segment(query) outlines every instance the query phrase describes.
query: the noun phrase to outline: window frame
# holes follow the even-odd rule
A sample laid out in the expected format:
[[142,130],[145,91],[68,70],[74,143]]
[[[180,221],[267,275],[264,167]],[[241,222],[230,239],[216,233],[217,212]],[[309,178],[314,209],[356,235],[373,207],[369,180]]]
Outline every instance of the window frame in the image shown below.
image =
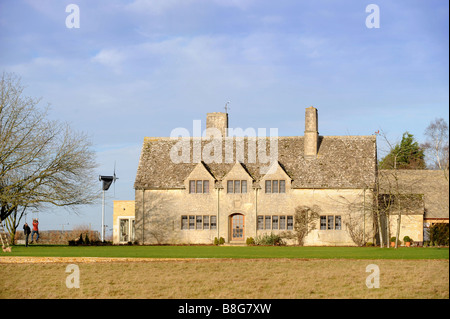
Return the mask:
[[231,180],[227,180],[227,194],[247,194],[248,192],[248,181],[246,180],[241,180],[235,179]]
[[286,192],[286,180],[284,179],[276,179],[272,180],[265,180],[265,193],[268,194],[285,194]]
[[209,194],[210,192],[210,182],[209,180],[191,179],[193,180],[189,180],[189,194]]
[[319,223],[319,229],[322,230],[328,230],[326,231],[335,230],[342,230],[342,215],[320,215]]
[[[189,222],[188,215],[182,215],[181,218],[181,230],[189,230]],[[183,222],[185,219],[185,223]]]
[[210,215],[210,230],[216,230],[217,228],[217,216],[215,215]]
[[210,229],[210,225],[209,221],[210,215],[203,215],[203,229]]

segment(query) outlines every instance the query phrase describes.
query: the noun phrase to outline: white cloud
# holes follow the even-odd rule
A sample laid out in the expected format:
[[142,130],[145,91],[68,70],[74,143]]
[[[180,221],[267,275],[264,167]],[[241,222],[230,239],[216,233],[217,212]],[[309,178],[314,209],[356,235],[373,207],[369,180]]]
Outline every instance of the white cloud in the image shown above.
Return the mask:
[[120,72],[121,68],[121,65],[125,58],[124,54],[121,52],[115,49],[104,49],[97,53],[91,60],[92,62],[99,63],[111,68],[116,72]]

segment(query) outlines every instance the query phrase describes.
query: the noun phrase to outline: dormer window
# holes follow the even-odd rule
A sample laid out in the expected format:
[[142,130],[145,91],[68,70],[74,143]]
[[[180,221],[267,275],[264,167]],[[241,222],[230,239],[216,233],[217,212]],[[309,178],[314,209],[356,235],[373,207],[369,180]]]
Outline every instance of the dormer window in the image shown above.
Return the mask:
[[286,185],[285,180],[266,180],[265,183],[265,193],[285,193],[286,191]]
[[227,183],[227,193],[247,193],[247,181],[245,180],[228,180]]
[[193,194],[196,193],[209,193],[209,181],[207,180],[190,180],[189,183],[189,193]]

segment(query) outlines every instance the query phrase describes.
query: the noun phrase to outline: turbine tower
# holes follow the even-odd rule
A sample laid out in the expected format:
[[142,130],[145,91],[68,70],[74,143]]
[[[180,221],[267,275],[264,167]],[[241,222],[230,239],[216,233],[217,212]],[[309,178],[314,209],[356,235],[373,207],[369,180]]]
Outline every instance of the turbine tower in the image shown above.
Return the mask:
[[106,176],[100,175],[98,180],[102,182],[102,193],[103,191],[102,198],[102,215],[101,236],[101,241],[104,242],[105,232],[104,222],[105,206],[105,193],[110,187],[113,182],[115,186],[115,182],[118,178],[116,177],[115,170],[115,164],[114,167],[114,171],[113,176]]

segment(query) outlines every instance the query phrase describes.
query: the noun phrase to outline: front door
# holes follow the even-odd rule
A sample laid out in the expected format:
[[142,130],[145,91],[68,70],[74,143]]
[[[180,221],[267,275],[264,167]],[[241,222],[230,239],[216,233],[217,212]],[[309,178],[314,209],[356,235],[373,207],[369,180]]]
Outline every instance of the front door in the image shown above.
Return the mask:
[[244,216],[240,214],[236,214],[231,216],[231,240],[234,241],[243,241],[244,239]]

